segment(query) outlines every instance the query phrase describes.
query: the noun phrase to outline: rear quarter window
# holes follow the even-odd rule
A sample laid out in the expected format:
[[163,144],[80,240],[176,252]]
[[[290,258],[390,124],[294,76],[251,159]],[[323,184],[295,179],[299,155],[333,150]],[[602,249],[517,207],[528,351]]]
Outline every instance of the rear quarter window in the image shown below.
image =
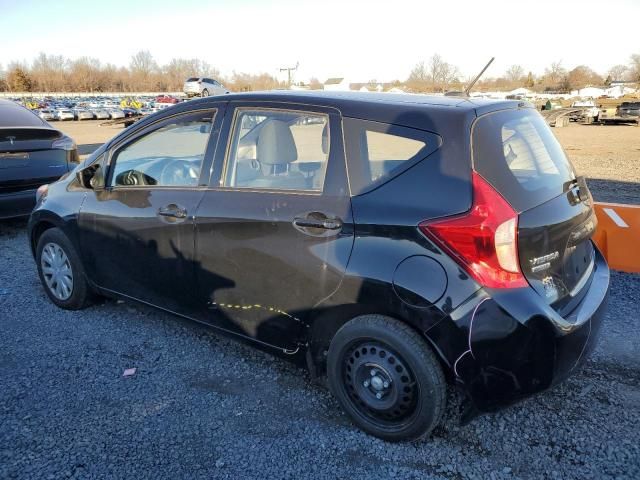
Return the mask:
[[521,212],[541,204],[563,193],[567,183],[575,179],[575,172],[556,138],[538,112],[532,109],[508,110],[488,114],[479,118],[474,125],[472,132],[473,158],[475,170],[494,186],[516,210]]
[[346,117],[344,121],[345,139],[350,186],[352,195],[362,194],[381,185],[426,157],[439,148],[441,141],[438,135],[424,131],[385,123],[362,120]]

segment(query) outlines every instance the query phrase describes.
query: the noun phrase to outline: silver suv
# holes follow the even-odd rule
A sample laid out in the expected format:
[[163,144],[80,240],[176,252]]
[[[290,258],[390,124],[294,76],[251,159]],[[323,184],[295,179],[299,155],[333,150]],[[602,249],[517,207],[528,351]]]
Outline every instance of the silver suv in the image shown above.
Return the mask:
[[215,80],[210,78],[203,78],[193,77],[186,80],[184,84],[183,90],[187,97],[198,96],[204,97],[212,95],[220,95],[229,93],[229,90],[225,88],[222,84]]

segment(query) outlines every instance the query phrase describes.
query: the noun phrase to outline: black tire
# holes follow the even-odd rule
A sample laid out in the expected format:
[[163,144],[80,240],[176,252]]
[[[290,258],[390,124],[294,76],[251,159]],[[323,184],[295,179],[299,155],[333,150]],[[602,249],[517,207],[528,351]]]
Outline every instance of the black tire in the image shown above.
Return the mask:
[[202,97],[206,97],[209,96],[209,93],[207,89],[204,89],[201,94]]
[[444,375],[436,357],[424,340],[408,326],[395,319],[379,315],[365,315],[351,320],[340,328],[331,342],[328,353],[327,368],[330,389],[344,409],[358,427],[375,436],[388,441],[409,441],[419,439],[429,434],[439,424],[445,410],[447,390]]
[[[45,231],[38,241],[36,249],[36,261],[39,275],[44,289],[51,301],[60,308],[71,310],[78,310],[86,307],[90,303],[91,297],[91,292],[87,282],[83,266],[75,249],[65,234],[58,228],[52,228]],[[63,264],[66,271],[67,265],[71,273],[71,286],[69,296],[66,295],[67,291],[63,291],[64,295],[62,297],[56,296],[55,288],[48,285],[48,281],[45,277],[44,269],[47,262],[43,265],[43,256],[47,256],[46,248],[56,248],[51,246],[56,246],[60,248],[66,257],[67,261]],[[49,279],[51,275],[47,273]]]

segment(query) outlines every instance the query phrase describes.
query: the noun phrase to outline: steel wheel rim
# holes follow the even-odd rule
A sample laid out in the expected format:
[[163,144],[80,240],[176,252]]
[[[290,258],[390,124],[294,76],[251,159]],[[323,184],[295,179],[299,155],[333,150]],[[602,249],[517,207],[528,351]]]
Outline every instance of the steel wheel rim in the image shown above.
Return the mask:
[[346,351],[343,357],[342,368],[342,374],[343,382],[347,395],[358,414],[384,428],[398,428],[410,422],[417,415],[418,407],[419,389],[413,373],[405,360],[392,349],[383,343],[375,340],[364,340],[351,345]]
[[41,258],[41,267],[44,280],[48,289],[55,298],[63,301],[69,299],[73,292],[73,273],[69,259],[63,249],[56,243],[51,242],[46,244],[42,251]]

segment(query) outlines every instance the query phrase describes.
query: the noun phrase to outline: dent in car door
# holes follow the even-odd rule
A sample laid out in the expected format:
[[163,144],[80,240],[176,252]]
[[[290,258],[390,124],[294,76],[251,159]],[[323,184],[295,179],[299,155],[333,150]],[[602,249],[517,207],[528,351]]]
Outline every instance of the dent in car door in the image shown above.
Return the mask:
[[[247,173],[235,175],[238,185],[229,186],[229,163],[224,174],[217,168],[211,182],[217,185],[205,193],[196,218],[197,257],[200,275],[217,275],[227,280],[227,284],[210,284],[200,276],[201,319],[242,335],[292,352],[297,349],[299,339],[304,335],[306,315],[338,288],[346,267],[353,243],[353,223],[344,162],[340,118],[337,113],[315,108],[306,118],[294,119],[300,112],[294,109],[292,114],[274,115],[265,111],[255,117],[260,121],[262,113],[270,122],[260,130],[252,126],[243,138],[254,138],[255,147],[239,142],[236,158],[249,156],[248,163],[255,162],[259,177],[244,183],[237,178]],[[330,132],[330,143],[327,147],[324,187],[303,176],[317,167],[302,159],[300,140],[297,149],[271,149],[264,147],[259,138],[296,137],[305,125],[315,132],[315,142]],[[236,109],[226,115],[224,131],[229,133],[232,120],[236,126],[230,134],[231,142],[238,129],[238,116],[252,106],[236,104]],[[289,155],[288,164],[280,170],[297,174],[287,179],[270,175],[279,161]],[[318,114],[329,122],[326,131],[321,124],[313,124]],[[220,166],[225,158],[222,154],[215,162]],[[229,147],[229,158],[236,153]],[[287,181],[292,188],[285,191]],[[286,128],[295,133],[290,136]]]

